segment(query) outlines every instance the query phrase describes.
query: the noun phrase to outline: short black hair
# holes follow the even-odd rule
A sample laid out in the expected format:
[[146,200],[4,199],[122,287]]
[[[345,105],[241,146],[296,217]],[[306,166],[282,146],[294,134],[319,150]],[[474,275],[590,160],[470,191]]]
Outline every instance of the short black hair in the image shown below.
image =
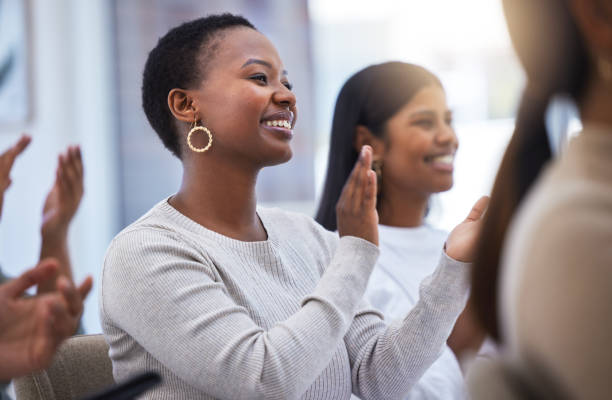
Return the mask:
[[142,86],[142,102],[143,108],[149,122],[167,148],[177,157],[181,159],[179,139],[167,101],[168,94],[173,88],[189,89],[203,79],[202,75],[206,68],[206,60],[209,60],[217,48],[215,39],[221,31],[236,27],[244,27],[256,29],[246,18],[227,13],[216,15],[211,15],[185,23],[170,30],[160,39],[155,47],[149,54],[144,68]]

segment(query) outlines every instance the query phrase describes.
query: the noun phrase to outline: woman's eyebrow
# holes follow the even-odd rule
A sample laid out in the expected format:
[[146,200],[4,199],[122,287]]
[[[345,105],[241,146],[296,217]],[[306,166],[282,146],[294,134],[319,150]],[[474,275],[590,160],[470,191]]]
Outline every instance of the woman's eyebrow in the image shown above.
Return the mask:
[[[269,62],[259,59],[250,58],[240,67],[243,68],[249,65],[253,64],[257,64],[262,65],[270,69],[273,69],[273,66]],[[280,73],[283,75],[288,75],[288,71],[284,70]]]
[[428,110],[419,110],[414,112],[409,115],[411,118],[416,117],[435,117],[436,113],[434,111]]

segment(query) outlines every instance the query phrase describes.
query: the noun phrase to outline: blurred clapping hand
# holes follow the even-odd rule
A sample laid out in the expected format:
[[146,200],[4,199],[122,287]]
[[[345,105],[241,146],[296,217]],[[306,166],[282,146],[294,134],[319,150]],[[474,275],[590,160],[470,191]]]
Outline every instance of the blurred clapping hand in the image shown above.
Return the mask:
[[[83,167],[80,150],[77,146],[71,146],[59,157],[55,180],[43,206],[43,221],[41,226],[42,246],[39,264],[15,279],[0,285],[0,381],[5,380],[44,368],[49,364],[59,344],[66,338],[75,333],[83,310],[83,302],[92,287],[92,278],[88,277],[77,287],[73,284],[67,242],[67,236],[69,225],[77,210],[83,195]],[[26,148],[32,140],[28,135],[22,135],[16,143],[0,154],[0,215],[2,211],[4,193],[12,182],[10,173],[16,159]],[[38,295],[33,297],[25,296],[26,289],[34,286],[38,286]]]
[[17,278],[0,286],[0,380],[5,380],[44,368],[49,364],[57,348],[62,341],[74,333],[83,309],[83,300],[92,288],[92,280],[89,276],[79,287],[75,287],[65,276],[57,278],[57,291],[33,297],[23,297],[26,290],[55,276],[58,269],[58,262],[52,259],[42,260],[35,268],[27,271]]
[[27,135],[22,135],[17,142],[10,147],[1,154],[0,155],[0,217],[2,213],[4,194],[6,190],[11,185],[12,181],[10,177],[10,173],[17,156],[21,154],[29,144],[31,142],[31,138]]
[[41,230],[43,237],[51,235],[66,235],[70,223],[78,208],[84,192],[83,179],[83,165],[79,146],[70,146],[64,153],[59,155],[58,160],[58,165],[56,171],[55,181],[47,197],[43,207],[43,219]]

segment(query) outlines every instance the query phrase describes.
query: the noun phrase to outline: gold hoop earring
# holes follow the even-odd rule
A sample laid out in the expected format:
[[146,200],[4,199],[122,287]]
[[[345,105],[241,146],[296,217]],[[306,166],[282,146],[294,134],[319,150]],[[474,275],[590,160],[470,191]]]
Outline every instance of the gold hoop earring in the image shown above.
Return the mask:
[[[197,122],[194,120],[192,127],[189,132],[187,138],[187,143],[190,149],[195,152],[200,153],[205,152],[209,150],[212,144],[213,138],[211,133],[209,129],[204,126],[197,126]],[[206,146],[202,148],[198,148],[194,146],[191,142],[191,138],[192,134],[197,131],[202,131],[208,135],[208,142]]]

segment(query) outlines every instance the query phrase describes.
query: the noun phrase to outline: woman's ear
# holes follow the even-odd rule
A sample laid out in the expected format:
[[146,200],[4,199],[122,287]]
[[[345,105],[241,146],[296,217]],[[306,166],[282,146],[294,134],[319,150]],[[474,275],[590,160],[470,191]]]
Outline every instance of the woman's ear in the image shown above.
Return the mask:
[[374,160],[381,159],[384,153],[384,143],[383,139],[379,138],[372,133],[369,128],[363,125],[357,125],[356,127],[354,139],[353,143],[355,150],[359,153],[364,145],[369,145],[373,151],[372,155]]
[[168,93],[168,105],[171,112],[175,118],[181,121],[191,123],[197,118],[200,118],[197,114],[197,101],[188,90],[174,88]]

